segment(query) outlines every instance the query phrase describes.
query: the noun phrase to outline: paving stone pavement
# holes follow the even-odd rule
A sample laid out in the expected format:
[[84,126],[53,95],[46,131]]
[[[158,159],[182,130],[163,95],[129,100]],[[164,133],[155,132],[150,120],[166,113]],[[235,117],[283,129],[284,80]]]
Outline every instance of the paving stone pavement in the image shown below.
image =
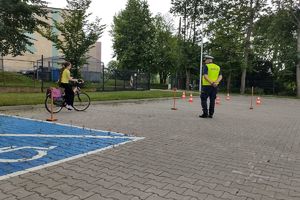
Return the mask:
[[[300,101],[295,99],[275,98],[262,98],[262,105],[249,109],[250,97],[238,96],[233,96],[230,101],[224,101],[225,97],[221,95],[221,105],[217,105],[214,119],[199,119],[200,103],[198,97],[194,97],[194,103],[189,103],[180,99],[177,103],[178,111],[171,110],[172,100],[149,101],[134,103],[94,104],[85,112],[69,111],[65,110],[54,116],[62,123],[141,136],[145,139],[120,146],[116,148],[97,153],[15,177],[0,181],[0,200],[37,200],[41,199],[74,200],[82,199],[87,200],[158,200],[162,199],[179,200],[300,200]],[[50,116],[43,108],[36,108],[32,110],[8,110],[3,113],[44,120]]]

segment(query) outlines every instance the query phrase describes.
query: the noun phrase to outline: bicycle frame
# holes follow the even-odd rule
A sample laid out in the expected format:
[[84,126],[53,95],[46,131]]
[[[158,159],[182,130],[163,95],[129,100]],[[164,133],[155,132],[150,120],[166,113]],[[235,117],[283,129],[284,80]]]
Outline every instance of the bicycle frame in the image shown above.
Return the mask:
[[[73,108],[77,111],[82,111],[86,110],[89,107],[90,103],[90,99],[89,95],[84,92],[81,92],[81,89],[78,83],[77,83],[74,88],[73,90],[74,94],[74,103]],[[53,104],[56,106],[53,112],[53,113],[57,113],[61,111],[63,107],[65,107],[66,104],[65,99],[65,93],[62,93],[62,97],[61,95],[62,101],[60,102],[61,101],[54,100]],[[51,112],[50,106],[51,92],[50,93],[47,89],[47,93],[45,101],[45,107],[48,112]],[[58,102],[60,103],[57,103]]]

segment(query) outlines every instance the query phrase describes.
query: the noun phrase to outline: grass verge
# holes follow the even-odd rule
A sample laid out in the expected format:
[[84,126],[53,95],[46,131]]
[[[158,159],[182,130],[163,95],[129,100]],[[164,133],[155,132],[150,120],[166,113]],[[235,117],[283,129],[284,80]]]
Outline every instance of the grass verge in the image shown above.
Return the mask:
[[[140,99],[158,98],[171,97],[174,95],[172,91],[151,90],[149,91],[129,91],[107,92],[87,92],[90,97],[91,97],[91,101],[102,101],[117,100]],[[45,99],[45,93],[0,93],[0,106],[4,106],[25,105],[32,105],[43,104]],[[182,93],[181,92],[177,92],[175,96],[180,97]]]

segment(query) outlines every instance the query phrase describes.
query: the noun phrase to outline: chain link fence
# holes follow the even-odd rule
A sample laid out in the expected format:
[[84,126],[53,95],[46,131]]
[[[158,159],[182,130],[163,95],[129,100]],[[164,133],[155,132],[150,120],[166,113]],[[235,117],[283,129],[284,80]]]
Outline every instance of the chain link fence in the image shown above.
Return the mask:
[[[271,95],[292,96],[296,96],[296,85],[287,85],[284,82],[270,79],[266,80],[262,79],[250,79],[250,78],[246,80],[245,93],[247,94],[251,94],[251,88],[253,87],[256,94],[265,95]],[[199,79],[194,79],[190,81],[189,88],[186,87],[186,80],[184,76],[175,76],[171,77],[170,82],[172,88],[176,87],[177,89],[186,90],[193,90],[198,91],[199,89]],[[226,92],[240,93],[240,89],[241,81],[239,80],[232,80],[230,81],[229,92],[227,86],[226,77],[224,77],[219,86],[219,91],[221,92],[228,93]]]
[[[26,88],[30,91],[40,91],[44,92],[45,89],[56,84],[60,77],[61,64],[66,61],[61,57],[54,57],[44,58],[42,55],[39,60],[24,60],[1,58],[0,56],[0,89],[7,92],[9,87],[13,92],[14,88]],[[122,70],[112,70],[105,68],[103,62],[94,58],[90,58],[87,63],[80,68],[81,77],[89,88],[96,91],[109,91],[132,90],[146,90],[150,89],[150,77],[147,73],[143,73],[138,71]]]
[[149,90],[150,88],[150,74],[137,71],[127,70],[113,70],[105,68],[103,68],[102,75],[102,82],[99,86],[98,91],[112,91],[133,90]]
[[0,89],[3,91],[8,91],[12,90],[13,87],[30,88],[35,88],[39,87],[40,83],[37,78],[37,66],[35,61],[16,59],[7,58],[7,59],[0,57]]

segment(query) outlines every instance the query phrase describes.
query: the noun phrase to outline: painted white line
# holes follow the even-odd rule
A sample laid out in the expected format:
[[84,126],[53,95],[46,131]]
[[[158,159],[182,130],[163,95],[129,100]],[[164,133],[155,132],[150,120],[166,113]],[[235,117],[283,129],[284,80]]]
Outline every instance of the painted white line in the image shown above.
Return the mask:
[[45,123],[52,124],[60,125],[62,126],[75,128],[82,129],[90,131],[100,132],[107,133],[115,134],[120,135],[124,135],[126,134],[120,133],[109,131],[95,129],[84,127],[82,127],[74,125],[65,124],[59,123],[55,123],[47,121],[40,120],[28,118],[16,116],[10,115],[0,114],[0,116],[12,117],[12,118],[28,120],[33,121]]
[[0,157],[0,163],[17,163],[27,161],[35,160],[43,157],[46,156],[48,151],[53,149],[57,147],[55,146],[50,146],[49,148],[39,147],[26,146],[22,147],[18,147],[12,146],[14,147],[7,147],[4,149],[0,149],[0,153],[4,153],[16,151],[26,149],[32,149],[36,151],[37,153],[37,155],[32,156],[34,157],[29,158],[11,159],[1,159]]
[[268,180],[272,179],[274,181],[279,180],[276,178],[268,176],[264,176],[260,175],[250,172],[251,173],[246,173],[239,171],[234,170],[231,172],[237,174],[242,175],[247,177],[244,179],[249,179],[253,177],[256,178],[258,178]]
[[133,139],[138,139],[141,137],[137,137],[121,136],[104,136],[86,135],[55,135],[37,134],[0,134],[0,137],[40,137],[57,138],[88,138],[105,139],[122,139],[120,138],[130,139],[135,140]]
[[[93,154],[109,149],[125,144],[131,142],[133,142],[144,139],[144,137],[130,137],[130,135],[127,135],[120,133],[109,131],[100,130],[83,127],[76,126],[72,125],[57,123],[27,118],[15,116],[0,114],[0,116],[10,117],[18,119],[21,119],[33,121],[44,123],[60,125],[62,126],[75,128],[93,131],[101,133],[108,133],[115,134],[115,136],[105,136],[83,135],[56,135],[34,134],[0,134],[0,136],[5,137],[9,136],[14,137],[55,137],[76,138],[96,138],[100,139],[107,138],[111,139],[122,138],[130,139],[130,140],[103,148],[92,151],[67,158],[42,165],[16,172],[2,176],[0,176],[0,180],[3,180],[30,172],[45,168],[51,166],[52,166],[79,158],[92,154]],[[2,150],[6,149],[8,148],[2,148]]]
[[35,167],[20,171],[2,176],[0,176],[0,180],[3,180],[20,175],[30,172],[45,168],[51,166],[52,166],[65,162],[69,161],[86,156],[92,154],[93,154],[106,150],[122,145],[133,141],[137,141],[142,139],[144,138],[135,138],[134,140],[130,141],[128,141],[114,145],[111,145],[107,147],[100,149],[99,149],[85,153],[81,154],[57,161],[49,163]]
[[244,173],[236,170],[232,170],[232,173],[243,175],[246,175]]

